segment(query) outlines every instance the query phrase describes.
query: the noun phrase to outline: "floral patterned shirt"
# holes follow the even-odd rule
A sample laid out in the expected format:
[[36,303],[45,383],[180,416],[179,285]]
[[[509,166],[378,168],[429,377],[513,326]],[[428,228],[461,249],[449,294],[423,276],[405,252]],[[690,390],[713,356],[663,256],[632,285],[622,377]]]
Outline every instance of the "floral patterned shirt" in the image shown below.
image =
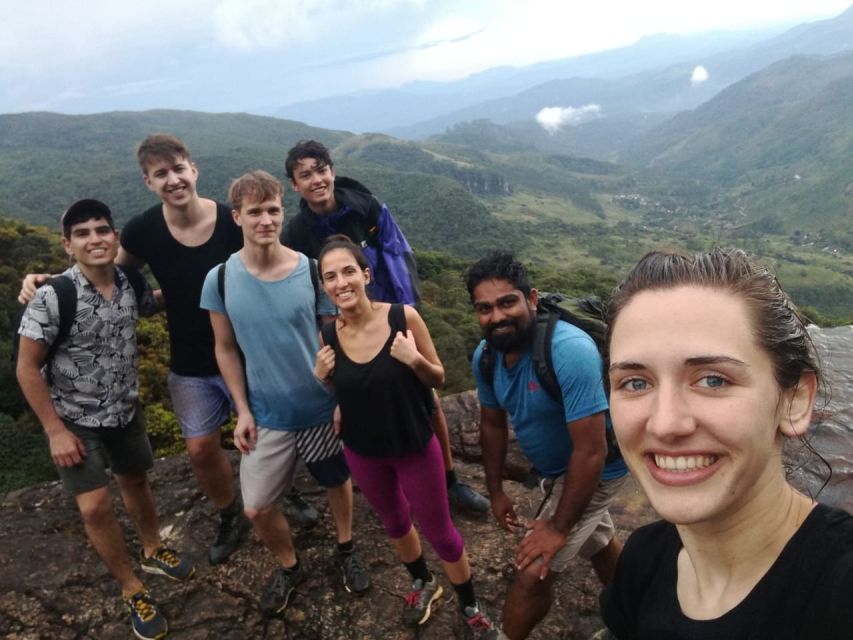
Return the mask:
[[[64,420],[88,427],[123,427],[133,418],[138,398],[136,323],[139,315],[150,315],[158,310],[151,291],[147,284],[139,304],[131,284],[120,270],[116,269],[116,286],[111,299],[107,301],[75,264],[62,274],[72,279],[77,291],[77,310],[67,338],[56,350],[50,362],[45,365],[50,368],[49,389],[57,414]],[[42,286],[24,312],[18,334],[49,346],[56,339],[59,329],[59,307],[57,294],[52,286]]]

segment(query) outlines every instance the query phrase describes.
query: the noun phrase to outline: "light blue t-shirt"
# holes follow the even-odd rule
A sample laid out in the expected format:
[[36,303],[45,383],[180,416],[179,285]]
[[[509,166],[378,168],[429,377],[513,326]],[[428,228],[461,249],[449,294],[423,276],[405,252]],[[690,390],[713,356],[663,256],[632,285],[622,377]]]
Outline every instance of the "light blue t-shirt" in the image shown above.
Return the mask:
[[[540,474],[546,477],[557,477],[565,473],[573,447],[567,424],[605,410],[606,429],[612,430],[602,375],[602,362],[594,341],[582,330],[566,322],[556,323],[552,340],[552,355],[555,374],[562,390],[563,404],[554,401],[540,385],[534,370],[530,349],[508,370],[504,365],[502,354],[494,350],[494,375],[493,384],[483,380],[479,364],[485,340],[481,342],[474,354],[472,364],[481,405],[488,408],[502,409],[507,412],[522,450]],[[620,477],[628,472],[624,462],[620,459],[605,465],[601,476],[603,480]]]
[[228,315],[238,343],[245,357],[249,404],[256,424],[270,429],[299,430],[330,421],[334,405],[334,397],[315,377],[313,371],[319,344],[316,313],[333,315],[336,309],[322,292],[319,305],[315,309],[315,295],[307,258],[300,253],[296,269],[279,281],[262,281],[248,273],[238,253],[231,254],[227,261],[224,286],[226,302],[224,306],[218,290],[218,266],[210,270],[205,279],[201,296],[200,308]]

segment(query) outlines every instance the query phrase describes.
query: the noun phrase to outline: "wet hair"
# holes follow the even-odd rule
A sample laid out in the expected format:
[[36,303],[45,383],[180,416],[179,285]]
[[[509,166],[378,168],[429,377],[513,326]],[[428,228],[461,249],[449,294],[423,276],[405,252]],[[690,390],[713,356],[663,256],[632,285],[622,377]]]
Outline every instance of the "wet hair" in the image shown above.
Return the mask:
[[323,144],[314,140],[301,140],[288,151],[285,161],[285,172],[287,177],[292,180],[294,177],[294,170],[299,161],[309,158],[315,159],[322,164],[332,168],[333,164],[329,151]]
[[326,254],[333,250],[342,249],[350,252],[359,267],[363,270],[368,269],[370,266],[360,246],[356,244],[347,236],[343,234],[334,234],[326,238],[324,243],[318,256],[318,266],[322,267],[322,262]]
[[531,286],[527,270],[524,265],[515,258],[512,252],[504,251],[494,251],[472,265],[466,273],[465,278],[467,290],[472,301],[474,290],[480,283],[486,280],[505,280],[510,282],[514,288],[520,290],[526,298],[531,293]]
[[188,162],[192,162],[190,151],[183,141],[173,135],[164,133],[156,133],[148,136],[137,146],[136,153],[137,161],[143,172],[147,174],[147,167],[149,163],[158,160],[174,161],[184,157]]
[[820,378],[817,356],[803,318],[772,272],[742,250],[717,248],[711,251],[693,254],[656,251],[647,253],[614,291],[607,308],[608,331],[607,342],[608,352],[613,329],[621,312],[637,294],[647,290],[665,290],[683,286],[701,286],[728,292],[746,302],[752,314],[752,329],[758,344],[770,357],[773,363],[775,379],[782,389],[795,388],[804,372],[813,372]]
[[263,170],[253,170],[233,180],[229,188],[228,197],[234,209],[239,211],[246,200],[257,203],[261,203],[282,196],[284,191],[283,186],[274,176]]

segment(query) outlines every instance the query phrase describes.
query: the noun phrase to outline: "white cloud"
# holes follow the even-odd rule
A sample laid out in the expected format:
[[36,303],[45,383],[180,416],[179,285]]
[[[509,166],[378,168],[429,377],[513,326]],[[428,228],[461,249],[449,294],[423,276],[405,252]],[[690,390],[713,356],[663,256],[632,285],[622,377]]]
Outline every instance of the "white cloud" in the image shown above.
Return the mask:
[[539,111],[536,116],[537,121],[548,133],[553,134],[560,130],[564,125],[575,126],[602,117],[600,105],[595,104],[588,104],[578,108],[570,107],[546,107]]
[[696,86],[705,82],[709,79],[709,74],[707,70],[704,66],[699,65],[695,67],[691,75],[690,83],[694,86]]

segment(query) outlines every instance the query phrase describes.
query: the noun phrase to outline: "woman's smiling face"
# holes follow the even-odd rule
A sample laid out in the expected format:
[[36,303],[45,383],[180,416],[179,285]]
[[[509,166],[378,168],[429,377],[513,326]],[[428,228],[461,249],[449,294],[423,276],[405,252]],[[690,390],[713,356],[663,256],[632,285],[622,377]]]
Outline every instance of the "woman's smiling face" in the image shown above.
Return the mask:
[[753,329],[754,320],[745,302],[726,290],[688,285],[638,292],[621,311],[613,324],[610,346],[611,417],[626,462],[661,517],[677,524],[725,521],[764,494],[775,482],[784,481],[781,458],[780,424],[789,406],[790,391],[783,392],[775,379],[772,359],[757,343]]

